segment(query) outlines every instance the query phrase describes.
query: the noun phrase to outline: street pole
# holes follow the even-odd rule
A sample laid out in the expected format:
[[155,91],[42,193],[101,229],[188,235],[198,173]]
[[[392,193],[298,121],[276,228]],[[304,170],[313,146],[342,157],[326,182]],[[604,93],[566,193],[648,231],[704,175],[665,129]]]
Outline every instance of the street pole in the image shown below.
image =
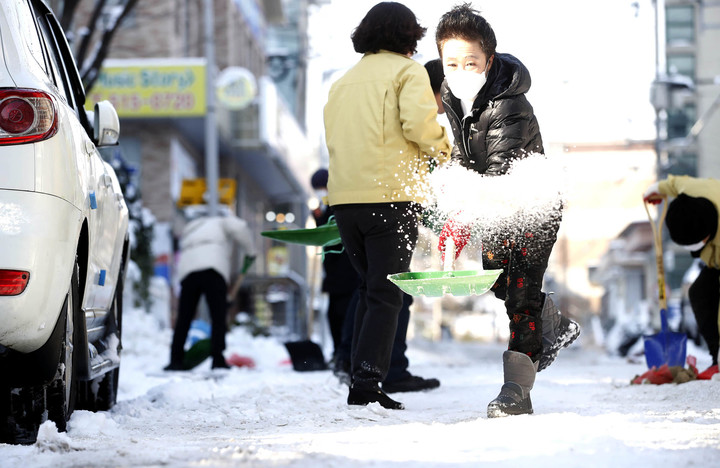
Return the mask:
[[[655,48],[655,78],[654,85],[657,88],[662,73],[661,68],[660,33],[660,18],[661,10],[664,6],[660,0],[654,0],[654,4]],[[655,112],[655,130],[656,130],[654,146],[656,155],[656,177],[658,180],[662,177],[661,138],[661,133],[662,129],[661,122],[661,108],[660,110],[654,101],[653,105]]]
[[218,135],[215,98],[215,57],[213,0],[204,0],[204,36],[206,63],[206,106],[205,129],[205,171],[208,213],[211,217],[218,213]]

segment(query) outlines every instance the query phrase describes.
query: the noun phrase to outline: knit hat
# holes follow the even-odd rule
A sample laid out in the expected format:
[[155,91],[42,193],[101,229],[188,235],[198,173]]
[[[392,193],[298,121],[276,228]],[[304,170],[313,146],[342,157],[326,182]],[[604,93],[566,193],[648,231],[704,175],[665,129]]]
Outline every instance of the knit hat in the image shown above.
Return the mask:
[[708,236],[712,237],[716,234],[718,225],[718,211],[710,200],[700,197],[692,197],[680,193],[669,205],[665,221],[672,241],[680,245],[691,245],[702,241]]
[[325,169],[318,169],[311,177],[311,185],[314,189],[323,188],[327,187],[328,179],[328,171]]

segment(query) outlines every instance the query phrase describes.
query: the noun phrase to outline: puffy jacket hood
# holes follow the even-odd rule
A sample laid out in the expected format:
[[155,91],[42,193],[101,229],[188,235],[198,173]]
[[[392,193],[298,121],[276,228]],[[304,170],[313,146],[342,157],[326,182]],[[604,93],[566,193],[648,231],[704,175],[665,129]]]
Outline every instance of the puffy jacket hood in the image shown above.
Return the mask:
[[528,69],[515,56],[508,54],[496,54],[493,64],[490,70],[488,80],[491,85],[486,93],[486,98],[493,99],[523,94],[529,91],[531,84],[531,78]]
[[464,114],[460,100],[453,96],[445,80],[442,87],[442,100],[455,137],[455,146],[453,150],[453,159],[458,160],[463,166],[482,174],[499,175],[506,173],[514,160],[522,158],[531,153],[544,153],[540,130],[531,105],[527,100],[525,94],[530,88],[531,82],[529,71],[517,58],[509,54],[496,54],[485,85],[475,100],[471,111],[468,115]]

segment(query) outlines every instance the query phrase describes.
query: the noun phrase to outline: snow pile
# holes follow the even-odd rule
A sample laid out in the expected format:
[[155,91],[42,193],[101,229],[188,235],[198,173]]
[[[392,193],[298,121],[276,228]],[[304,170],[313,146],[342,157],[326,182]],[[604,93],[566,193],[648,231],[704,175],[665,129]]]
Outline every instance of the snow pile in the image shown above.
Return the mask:
[[[134,309],[125,314],[119,402],[110,412],[74,412],[67,434],[57,432],[52,422],[43,425],[38,444],[31,446],[0,445],[2,465],[30,468],[65,466],[185,466],[354,467],[384,466],[401,467],[493,466],[514,467],[530,464],[536,468],[551,467],[599,466],[630,467],[660,465],[667,467],[714,466],[720,454],[720,381],[698,381],[677,385],[630,385],[630,379],[645,370],[646,365],[608,356],[577,343],[562,351],[553,365],[539,374],[532,395],[535,415],[487,420],[486,404],[496,396],[502,383],[501,356],[506,344],[411,341],[408,354],[414,374],[441,379],[441,388],[427,393],[392,394],[407,407],[402,411],[388,411],[376,405],[347,407],[347,389],[328,371],[302,373],[291,370],[283,344],[274,338],[252,337],[240,326],[229,332],[227,352],[253,357],[258,367],[211,371],[209,361],[190,372],[162,372],[168,358],[171,330],[159,327],[155,318]],[[690,347],[702,370],[710,364],[706,351]]]
[[54,422],[50,421],[46,421],[39,428],[37,440],[35,446],[42,452],[66,453],[75,449],[71,440],[66,433],[59,433]]

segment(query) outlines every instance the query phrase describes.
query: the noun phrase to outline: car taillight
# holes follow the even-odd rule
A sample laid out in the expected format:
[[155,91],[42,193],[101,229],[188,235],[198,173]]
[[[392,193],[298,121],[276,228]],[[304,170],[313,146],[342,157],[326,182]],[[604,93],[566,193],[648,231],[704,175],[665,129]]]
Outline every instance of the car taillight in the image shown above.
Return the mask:
[[0,145],[6,145],[35,142],[49,138],[57,132],[57,116],[53,99],[46,93],[38,90],[26,89],[0,89]]
[[8,270],[0,270],[0,296],[11,296],[21,294],[25,289],[29,281],[30,274],[26,271]]

